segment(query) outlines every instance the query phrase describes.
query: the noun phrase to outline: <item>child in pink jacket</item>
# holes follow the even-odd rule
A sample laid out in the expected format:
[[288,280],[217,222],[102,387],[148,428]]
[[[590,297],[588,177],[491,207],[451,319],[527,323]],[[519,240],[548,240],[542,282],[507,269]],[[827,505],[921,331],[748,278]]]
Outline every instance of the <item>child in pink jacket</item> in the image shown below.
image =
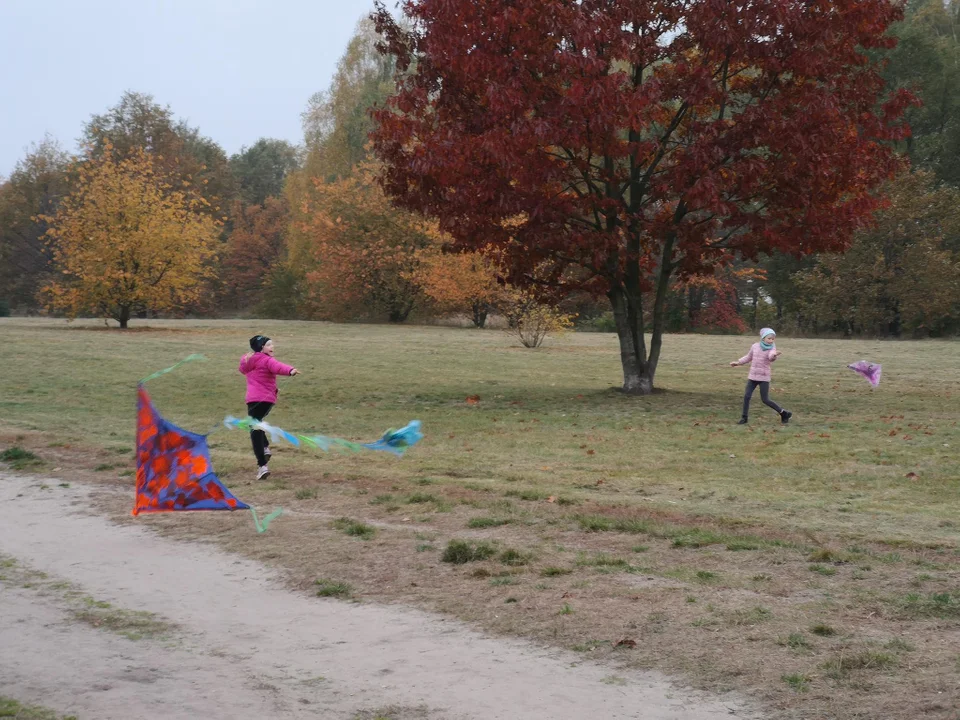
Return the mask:
[[[239,371],[246,376],[247,388],[245,399],[249,416],[261,421],[269,413],[276,402],[278,393],[276,375],[298,375],[298,369],[282,363],[274,358],[275,348],[271,339],[263,335],[256,335],[248,341],[253,352],[245,354],[240,360]],[[270,473],[267,463],[271,453],[265,432],[261,430],[252,430],[251,437],[254,452],[258,465],[257,480],[267,478]]]
[[747,424],[750,401],[754,390],[759,386],[763,403],[774,410],[780,415],[782,424],[787,424],[792,416],[791,412],[783,409],[769,398],[769,389],[771,378],[771,364],[782,354],[775,346],[776,333],[770,328],[763,328],[760,333],[761,341],[752,345],[747,355],[729,364],[734,367],[750,363],[750,369],[743,402],[742,417],[737,424]]

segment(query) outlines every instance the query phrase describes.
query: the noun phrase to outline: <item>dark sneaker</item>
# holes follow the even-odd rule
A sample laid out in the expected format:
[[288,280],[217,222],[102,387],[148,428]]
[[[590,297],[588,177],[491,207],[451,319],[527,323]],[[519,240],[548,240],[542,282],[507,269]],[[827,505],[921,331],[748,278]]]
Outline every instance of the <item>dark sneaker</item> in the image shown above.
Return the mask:
[[738,422],[737,424],[740,425],[748,424],[748,418],[744,417],[742,417]]
[[784,409],[781,414],[781,424],[788,424],[791,417],[792,417],[793,413]]

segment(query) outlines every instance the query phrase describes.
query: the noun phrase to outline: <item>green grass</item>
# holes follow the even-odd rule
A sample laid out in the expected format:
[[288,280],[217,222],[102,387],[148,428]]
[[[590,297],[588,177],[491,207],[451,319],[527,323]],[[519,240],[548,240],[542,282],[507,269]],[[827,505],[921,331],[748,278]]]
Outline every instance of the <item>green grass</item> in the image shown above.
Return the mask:
[[9,697],[0,696],[0,718],[8,718],[14,720],[77,720],[77,716],[69,715],[70,716],[61,715],[51,710],[36,706],[25,705]]
[[[440,328],[255,321],[276,340],[278,358],[302,369],[302,376],[280,379],[281,393],[270,422],[291,431],[367,441],[418,417],[426,438],[400,461],[383,453],[284,452],[273,470],[282,482],[252,485],[249,439],[243,432],[216,433],[211,455],[216,472],[242,497],[265,507],[310,499],[309,490],[320,486],[330,512],[378,530],[403,573],[420,574],[407,592],[496,632],[528,633],[539,640],[569,647],[588,637],[613,637],[649,591],[627,558],[636,547],[654,578],[671,578],[688,587],[660,596],[672,631],[645,636],[646,664],[681,673],[694,667],[708,685],[732,680],[695,659],[706,637],[717,652],[744,656],[745,677],[763,677],[765,692],[791,694],[799,650],[826,661],[844,643],[865,637],[908,638],[920,649],[936,639],[933,629],[960,617],[956,580],[960,565],[960,342],[812,341],[781,336],[771,396],[795,413],[786,427],[755,398],[750,426],[736,426],[746,370],[725,365],[745,352],[754,337],[666,336],[653,395],[633,398],[612,390],[622,380],[616,339],[608,333],[570,334],[531,353],[500,332]],[[86,469],[121,461],[133,446],[135,380],[197,351],[209,357],[149,383],[156,408],[179,426],[203,433],[227,412],[238,415],[245,410],[236,361],[246,351],[252,321],[135,321],[131,332],[106,331],[99,322],[0,318],[0,338],[9,367],[31,367],[31,373],[8,373],[0,405],[0,449],[38,453],[47,462],[45,446],[82,450]],[[501,553],[510,548],[536,548],[544,597],[575,597],[577,622],[560,622],[557,601],[519,604],[529,617],[515,627],[504,620],[503,591],[478,581],[467,594],[434,581],[452,574],[449,565],[492,560],[479,567],[488,581]],[[370,597],[384,597],[359,561],[316,567],[308,577],[332,576],[330,595],[350,596],[348,580]],[[844,366],[859,357],[883,362],[888,372],[875,391]],[[257,555],[288,563],[287,535],[257,537]],[[830,668],[860,678],[892,668],[880,657],[867,657],[860,668]],[[896,672],[911,682],[947,672],[940,666],[916,670],[905,659]],[[330,520],[304,512],[297,518],[306,539]],[[885,716],[848,694],[833,700],[871,716]],[[830,715],[820,692],[809,692],[810,716]],[[325,542],[360,549],[355,539],[317,531]],[[757,674],[749,663],[775,657],[781,664]],[[432,534],[399,542],[404,524]],[[482,543],[456,538],[469,527],[489,538]],[[130,467],[117,466],[99,480],[110,483]],[[810,650],[789,634],[804,627]],[[818,690],[823,671],[806,669]],[[736,610],[743,592],[758,596]],[[475,406],[463,402],[475,393],[483,399]],[[880,648],[895,660],[902,649]],[[854,681],[829,688],[842,694]]]
[[488,559],[496,554],[496,550],[494,546],[486,542],[472,542],[461,540],[451,540],[448,543],[441,557],[441,561],[453,564],[465,564],[469,562],[480,561]]
[[811,644],[802,633],[791,633],[785,640],[781,640],[780,644],[795,650],[809,650],[813,647]]
[[363,540],[368,540],[374,537],[376,533],[376,528],[363,522],[346,517],[341,517],[333,522],[333,527],[338,530],[349,536],[357,537]]
[[531,553],[526,553],[513,549],[506,549],[499,556],[500,563],[510,566],[522,566],[528,564],[532,558]]
[[834,679],[845,679],[851,672],[859,670],[886,670],[897,665],[896,657],[888,653],[873,651],[863,651],[855,653],[839,654],[820,664],[827,676]]
[[22,470],[41,463],[39,456],[30,451],[18,446],[13,446],[0,452],[0,461],[10,464],[11,468],[17,470]]
[[836,635],[837,631],[832,627],[823,623],[818,623],[810,627],[810,632],[815,635],[823,637],[830,637]]
[[925,594],[910,593],[900,598],[892,598],[893,604],[898,607],[903,615],[915,618],[931,617],[945,619],[960,619],[960,592],[942,592]]
[[[303,369],[303,376],[281,379],[281,398],[271,418],[292,432],[320,428],[351,439],[369,439],[415,416],[422,421],[426,439],[399,463],[386,456],[368,456],[363,471],[384,478],[449,478],[522,483],[520,490],[500,486],[522,500],[552,496],[605,497],[591,479],[622,490],[619,500],[646,509],[676,501],[686,512],[709,518],[730,513],[729,495],[750,506],[755,521],[798,530],[814,520],[822,533],[857,527],[870,537],[954,542],[955,532],[936,523],[960,516],[960,421],[958,343],[949,342],[889,342],[780,339],[784,355],[776,365],[772,395],[796,413],[790,426],[781,427],[757,404],[749,431],[735,426],[744,373],[717,365],[741,355],[753,338],[686,335],[666,337],[656,380],[660,394],[636,399],[609,390],[621,381],[616,339],[598,333],[571,334],[534,353],[520,348],[504,333],[438,328],[260,322],[277,338],[278,357]],[[160,411],[184,427],[204,432],[224,410],[243,411],[235,360],[247,349],[248,321],[135,321],[131,332],[104,330],[99,322],[0,318],[0,335],[11,367],[30,366],[33,372],[7,376],[0,428],[56,433],[67,441],[98,444],[103,448],[133,447],[133,395],[137,379],[196,351],[209,357],[150,383],[151,394]],[[220,473],[250,468],[249,445],[244,433],[222,433],[212,459]],[[358,465],[352,454],[286,453],[284,463],[347,475]],[[679,548],[754,541],[705,527],[699,532],[683,532],[657,520],[647,525],[673,531]],[[844,367],[853,356],[876,357],[892,369],[875,392]],[[646,468],[655,469],[656,490],[639,501],[623,493]],[[859,492],[848,513],[823,512]],[[695,477],[712,492],[691,496],[686,486]],[[480,406],[466,407],[462,400],[477,391],[484,398]],[[585,456],[581,444],[603,449]],[[911,471],[921,479],[904,481]]]
[[335,581],[321,578],[315,581],[317,588],[316,595],[320,597],[350,598],[352,594],[352,588],[348,583]]
[[511,520],[502,518],[488,517],[479,517],[475,518],[471,518],[467,525],[470,528],[480,528],[497,527],[509,524]]
[[782,676],[782,680],[796,692],[806,692],[809,688],[810,679],[808,676],[801,674],[786,674]]

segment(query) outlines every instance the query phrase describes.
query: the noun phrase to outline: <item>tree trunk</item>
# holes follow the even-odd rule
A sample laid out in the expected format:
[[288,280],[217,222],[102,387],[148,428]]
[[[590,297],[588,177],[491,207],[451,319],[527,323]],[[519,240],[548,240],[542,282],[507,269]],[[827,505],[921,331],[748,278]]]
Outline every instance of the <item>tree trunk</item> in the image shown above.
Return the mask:
[[634,312],[630,312],[628,295],[622,286],[610,291],[608,295],[612,305],[620,348],[623,377],[622,389],[624,393],[636,395],[650,395],[653,391],[653,373],[647,360],[642,315],[642,308],[637,307]]
[[657,274],[653,307],[650,350],[648,356],[646,346],[639,261],[629,263],[622,282],[615,283],[608,294],[613,310],[621,352],[621,360],[624,378],[622,389],[626,394],[649,395],[654,391],[654,379],[662,346],[662,338],[665,327],[665,310],[670,278],[674,268],[672,260],[675,237],[671,237],[665,242],[661,252],[661,261]]
[[482,329],[484,328],[488,313],[488,305],[485,303],[474,303],[472,309],[473,315],[472,319],[476,328]]
[[128,306],[120,306],[118,314],[115,319],[119,322],[120,329],[127,329],[129,320],[131,316],[131,308]]

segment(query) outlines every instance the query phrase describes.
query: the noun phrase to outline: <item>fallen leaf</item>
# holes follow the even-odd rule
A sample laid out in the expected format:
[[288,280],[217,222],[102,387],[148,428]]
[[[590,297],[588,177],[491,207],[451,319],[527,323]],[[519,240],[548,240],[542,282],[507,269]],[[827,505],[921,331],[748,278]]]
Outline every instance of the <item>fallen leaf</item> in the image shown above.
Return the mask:
[[818,436],[821,438],[829,438],[830,436],[830,434],[826,433],[822,433]]
[[614,644],[614,647],[623,647],[634,648],[638,645],[635,640],[628,638],[622,638]]
[[591,449],[588,449],[586,454],[589,455],[593,455],[595,454],[595,450]]
[[547,502],[550,503],[554,503],[556,500],[555,496],[551,496],[547,498]]
[[480,403],[480,395],[473,395],[469,396],[465,399],[466,404],[473,405]]
[[919,477],[916,473],[912,472],[908,472],[905,477],[909,479],[919,479]]

